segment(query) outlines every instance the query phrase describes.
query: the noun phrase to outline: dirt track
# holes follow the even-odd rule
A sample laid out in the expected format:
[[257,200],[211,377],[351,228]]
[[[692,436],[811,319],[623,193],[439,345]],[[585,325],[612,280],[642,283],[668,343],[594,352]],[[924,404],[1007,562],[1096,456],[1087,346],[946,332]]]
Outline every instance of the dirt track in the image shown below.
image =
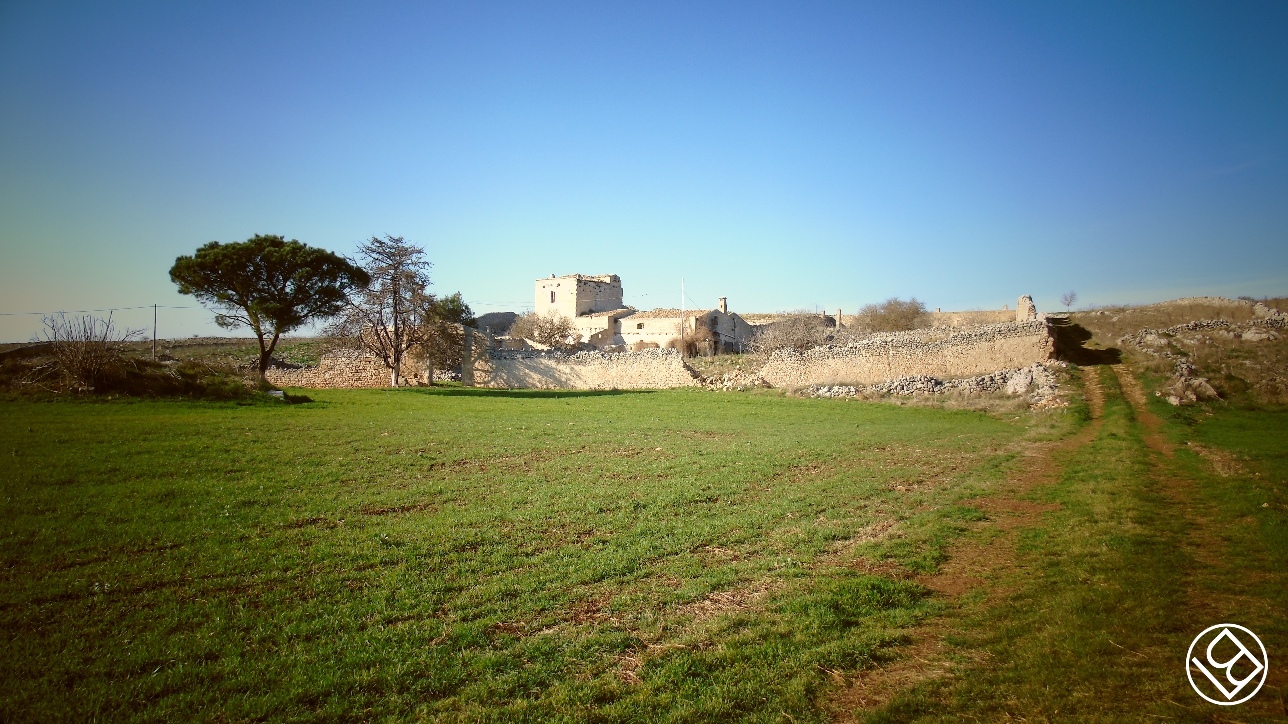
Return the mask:
[[[1057,458],[1090,443],[1099,432],[1105,397],[1095,366],[1081,369],[1082,380],[1091,412],[1091,422],[1076,434],[1060,442],[1033,444],[1026,449],[1023,464],[1018,466],[1016,475],[1008,480],[1005,496],[979,498],[962,502],[984,511],[988,519],[981,527],[991,529],[992,534],[964,540],[950,550],[948,561],[934,574],[921,577],[919,581],[940,596],[953,599],[976,589],[985,589],[985,605],[996,603],[1012,591],[996,584],[1002,574],[1019,569],[1015,549],[1016,532],[1038,522],[1042,514],[1057,507],[1022,499],[1022,495],[1033,488],[1056,481],[1061,469]],[[845,686],[834,694],[831,708],[836,722],[854,721],[855,715],[883,706],[902,691],[923,680],[953,675],[944,638],[952,614],[930,621],[909,632],[911,643],[898,650],[899,658],[888,665],[859,673],[849,680],[836,672],[832,675]]]

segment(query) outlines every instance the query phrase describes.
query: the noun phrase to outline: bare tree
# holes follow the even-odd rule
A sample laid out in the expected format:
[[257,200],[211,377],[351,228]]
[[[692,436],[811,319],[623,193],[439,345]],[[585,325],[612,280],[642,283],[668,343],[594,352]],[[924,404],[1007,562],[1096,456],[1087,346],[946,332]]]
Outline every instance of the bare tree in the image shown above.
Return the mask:
[[705,325],[698,325],[694,330],[686,331],[683,335],[669,339],[666,348],[680,350],[683,357],[710,356],[715,353],[717,338],[716,334]]
[[92,316],[68,317],[61,313],[42,318],[43,328],[38,339],[49,344],[59,373],[67,383],[84,390],[92,391],[95,387],[124,374],[126,343],[141,337],[142,331],[116,329],[111,314],[105,319]]
[[1061,303],[1065,306],[1067,310],[1078,300],[1078,296],[1075,290],[1070,290],[1061,295]]
[[396,387],[402,384],[401,368],[406,352],[425,342],[426,327],[424,311],[432,305],[433,297],[426,291],[431,283],[428,271],[433,265],[424,258],[424,249],[408,243],[403,238],[387,235],[383,238],[373,237],[358,247],[359,262],[371,280],[367,287],[351,295],[345,310],[327,329],[327,334],[369,352],[382,361],[391,371],[391,384]]
[[572,321],[551,309],[544,317],[532,311],[519,316],[511,327],[509,333],[510,337],[519,337],[533,341],[545,346],[560,349],[567,349],[575,347],[581,342],[580,335],[576,334]]

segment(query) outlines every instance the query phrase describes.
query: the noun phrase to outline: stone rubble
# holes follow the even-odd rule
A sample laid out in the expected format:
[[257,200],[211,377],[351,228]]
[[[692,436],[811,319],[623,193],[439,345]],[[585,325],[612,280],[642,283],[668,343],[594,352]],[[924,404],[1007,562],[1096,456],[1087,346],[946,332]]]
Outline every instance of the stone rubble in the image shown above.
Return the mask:
[[870,385],[812,385],[805,392],[808,396],[816,398],[843,398],[870,395],[930,395],[956,392],[969,395],[986,393],[1001,392],[1011,395],[1022,395],[1031,392],[1030,401],[1036,406],[1053,406],[1058,403],[1058,387],[1055,375],[1046,365],[1035,363],[1027,367],[998,371],[973,377],[944,380],[925,375],[912,375]]
[[390,386],[390,373],[379,360],[368,354],[346,350],[338,350],[322,355],[318,367],[302,367],[272,366],[264,375],[270,383],[281,387],[328,388],[377,388]]
[[1198,370],[1188,359],[1167,349],[1171,339],[1197,345],[1211,340],[1191,333],[1203,332],[1212,337],[1229,340],[1239,339],[1249,343],[1280,339],[1279,329],[1288,329],[1288,315],[1261,303],[1205,297],[1176,301],[1181,302],[1189,301],[1212,305],[1216,300],[1227,302],[1226,306],[1250,306],[1257,318],[1238,325],[1224,319],[1197,320],[1160,330],[1145,328],[1119,339],[1119,344],[1174,362],[1173,376],[1167,385],[1154,393],[1173,405],[1180,406],[1220,398],[1207,377],[1198,377]]
[[719,391],[743,391],[753,388],[766,388],[771,386],[756,372],[747,372],[739,370],[734,372],[726,373],[722,375],[705,378],[702,383],[709,389]]
[[889,380],[919,376],[942,378],[985,374],[998,369],[1011,369],[1051,359],[1054,353],[1054,339],[1046,320],[1032,320],[1020,323],[1005,323],[966,328],[939,328],[872,335],[846,345],[823,345],[803,351],[784,349],[773,352],[759,375],[772,386],[787,389],[801,389],[816,385],[843,384],[874,384]]

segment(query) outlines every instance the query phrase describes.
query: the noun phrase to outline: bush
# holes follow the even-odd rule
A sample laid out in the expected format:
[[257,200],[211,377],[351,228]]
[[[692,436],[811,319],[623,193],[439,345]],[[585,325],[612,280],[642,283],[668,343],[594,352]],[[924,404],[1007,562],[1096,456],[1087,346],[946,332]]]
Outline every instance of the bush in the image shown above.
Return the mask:
[[786,315],[771,323],[760,328],[753,337],[749,346],[754,352],[769,353],[779,349],[793,349],[802,351],[828,343],[834,339],[834,330],[828,326],[820,315],[806,312],[797,312]]
[[165,363],[133,357],[121,357],[111,368],[112,374],[101,377],[93,387],[72,382],[61,372],[59,362],[50,356],[23,359],[7,358],[0,362],[0,390],[38,397],[54,394],[69,393],[99,397],[123,396],[138,397],[177,397],[206,400],[249,400],[263,397],[263,393],[275,388],[257,375],[230,365],[208,364],[191,360]]
[[127,364],[125,354],[127,343],[142,336],[140,331],[120,330],[114,326],[111,315],[104,320],[93,316],[69,317],[61,314],[42,318],[43,329],[39,339],[47,344],[55,365],[55,370],[65,384],[75,389],[89,391],[125,377]]
[[906,301],[895,298],[891,298],[879,304],[864,305],[857,314],[857,325],[863,329],[873,332],[888,332],[912,330],[926,325],[927,321],[925,304],[913,297]]
[[713,331],[703,326],[699,326],[695,332],[686,332],[682,341],[678,336],[667,341],[667,348],[680,350],[684,357],[709,356],[715,354],[716,337]]

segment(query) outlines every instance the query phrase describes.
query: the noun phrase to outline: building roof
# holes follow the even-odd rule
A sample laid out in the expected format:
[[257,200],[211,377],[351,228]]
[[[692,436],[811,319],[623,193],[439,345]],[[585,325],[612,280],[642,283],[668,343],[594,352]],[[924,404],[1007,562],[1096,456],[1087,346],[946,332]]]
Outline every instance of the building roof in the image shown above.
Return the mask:
[[[632,319],[665,319],[669,318],[674,319],[680,319],[682,315],[681,310],[673,308],[663,308],[640,312],[630,315]],[[683,310],[683,317],[689,317],[702,316],[717,310],[711,309],[706,310]]]
[[575,274],[561,275],[557,277],[553,275],[547,278],[542,278],[535,280],[538,282],[550,279],[573,279],[615,284],[620,284],[620,278],[614,274],[591,275]]
[[632,316],[638,311],[632,307],[624,307],[612,310],[589,312],[577,315],[580,318],[593,317]]

